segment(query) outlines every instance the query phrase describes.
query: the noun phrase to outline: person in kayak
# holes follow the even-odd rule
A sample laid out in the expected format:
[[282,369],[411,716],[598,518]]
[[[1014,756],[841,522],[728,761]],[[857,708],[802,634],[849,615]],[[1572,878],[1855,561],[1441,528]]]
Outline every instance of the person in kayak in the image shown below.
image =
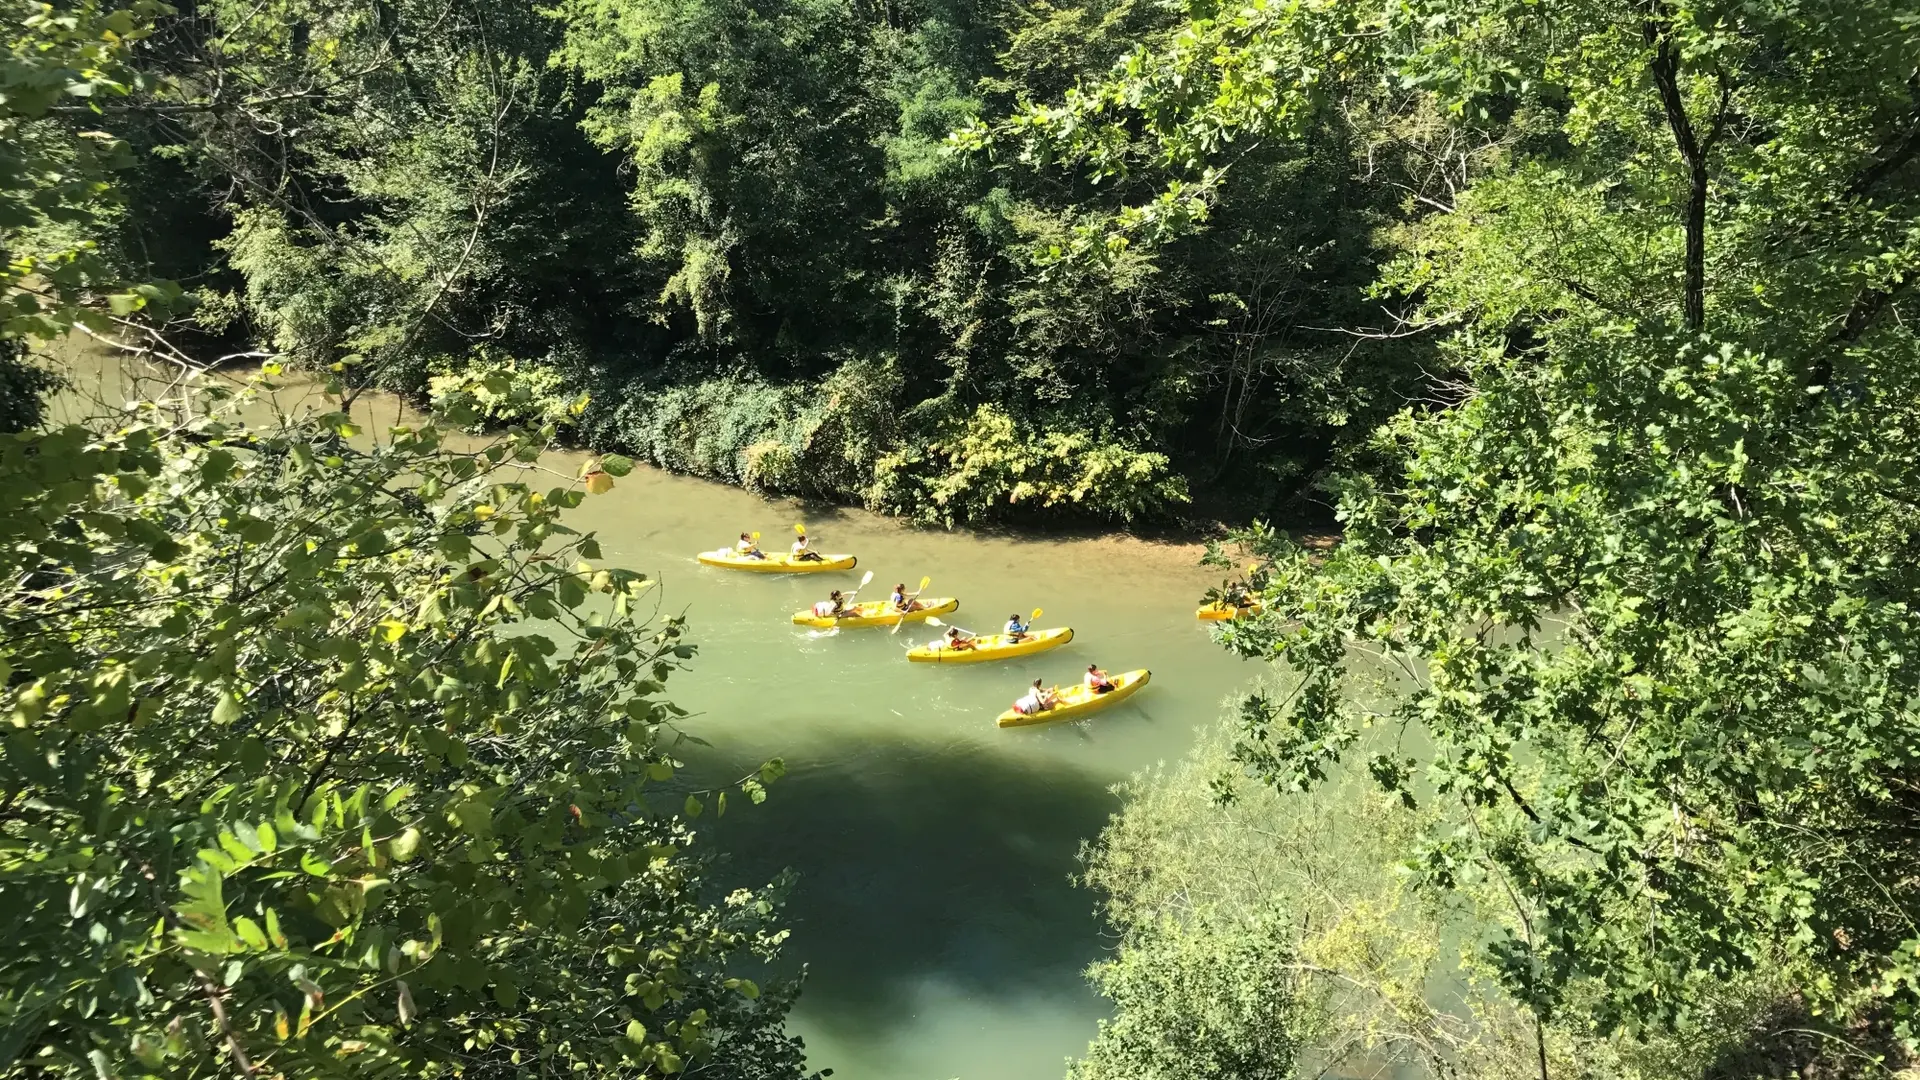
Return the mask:
[[750,533],[743,532],[740,536],[735,548],[736,555],[749,558],[762,559],[766,558],[765,554],[759,550],[757,543],[752,537]]
[[1016,644],[1026,640],[1031,624],[1023,624],[1017,613],[1010,616],[1005,628],[1005,634],[1009,643]]
[[819,553],[811,549],[809,541],[805,533],[800,533],[791,547],[790,553],[792,561],[823,561],[824,557]]
[[974,648],[976,644],[974,636],[957,627],[949,626],[942,639],[934,643],[935,648],[943,647],[955,651],[966,651]]
[[1023,715],[1033,715],[1052,708],[1058,703],[1058,695],[1053,690],[1043,687],[1043,679],[1035,679],[1027,693],[1013,703],[1013,709]]
[[1116,689],[1116,685],[1104,670],[1100,669],[1095,664],[1089,664],[1084,679],[1085,686],[1095,694],[1103,694]]
[[918,609],[922,606],[917,599],[910,596],[906,593],[903,582],[895,585],[890,597],[890,602],[893,609],[899,612],[910,612]]
[[847,617],[854,614],[847,604],[847,597],[839,590],[832,590],[828,600],[815,603],[812,610],[815,616],[823,618],[831,617],[837,619]]

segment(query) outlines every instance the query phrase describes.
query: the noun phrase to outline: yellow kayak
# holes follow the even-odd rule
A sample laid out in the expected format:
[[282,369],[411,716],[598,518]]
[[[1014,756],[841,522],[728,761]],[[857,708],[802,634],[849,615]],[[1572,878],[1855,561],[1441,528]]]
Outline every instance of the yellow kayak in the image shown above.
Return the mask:
[[1054,707],[1035,714],[1024,714],[1012,709],[1003,712],[997,719],[998,727],[1009,727],[1039,725],[1078,718],[1109,707],[1129,697],[1150,681],[1150,670],[1139,669],[1111,677],[1117,688],[1103,694],[1095,694],[1082,683],[1058,691],[1059,703]]
[[743,556],[730,549],[720,549],[715,551],[698,553],[697,559],[702,564],[721,568],[763,573],[811,573],[852,569],[856,564],[857,558],[850,554],[826,554],[819,560],[806,560],[796,561],[786,554],[769,554],[764,558]]
[[1264,611],[1264,604],[1260,601],[1254,601],[1246,606],[1234,607],[1222,602],[1204,605],[1197,609],[1196,616],[1200,621],[1223,621],[1235,619],[1243,615],[1258,614]]
[[817,615],[811,608],[793,614],[792,623],[820,628],[890,626],[903,622],[914,622],[958,609],[958,600],[954,598],[930,598],[919,601],[920,607],[905,613],[892,610],[890,601],[874,601],[855,604],[849,610],[856,614],[837,617]]
[[983,636],[972,639],[970,647],[957,649],[948,647],[943,641],[914,648],[906,654],[909,661],[932,663],[969,663],[1012,658],[1040,652],[1066,644],[1072,640],[1074,632],[1071,628],[1060,627],[1030,633],[1020,642],[1009,642],[1004,634]]

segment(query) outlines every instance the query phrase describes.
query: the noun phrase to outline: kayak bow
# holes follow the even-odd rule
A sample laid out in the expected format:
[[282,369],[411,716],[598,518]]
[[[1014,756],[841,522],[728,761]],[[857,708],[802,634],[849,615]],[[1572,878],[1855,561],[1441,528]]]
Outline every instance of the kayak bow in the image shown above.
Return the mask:
[[1150,670],[1140,669],[1123,673],[1111,678],[1117,688],[1105,694],[1095,694],[1083,683],[1059,690],[1059,703],[1054,707],[1035,714],[1024,714],[1012,709],[1004,712],[996,719],[999,727],[1033,726],[1075,719],[1109,707],[1129,697],[1147,684],[1150,678]]
[[1029,633],[1021,642],[1009,642],[1005,634],[989,635],[973,638],[970,647],[957,649],[948,647],[943,641],[917,647],[906,653],[909,661],[927,663],[970,663],[1013,658],[1040,652],[1066,644],[1072,640],[1074,632],[1071,628],[1059,627]]

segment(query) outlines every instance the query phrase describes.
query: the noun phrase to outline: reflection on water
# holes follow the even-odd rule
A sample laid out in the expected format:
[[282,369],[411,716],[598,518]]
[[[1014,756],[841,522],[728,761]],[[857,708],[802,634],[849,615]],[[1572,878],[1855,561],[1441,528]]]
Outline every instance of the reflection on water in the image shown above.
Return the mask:
[[[1094,912],[1097,897],[1070,884],[1077,850],[1118,806],[1108,787],[1141,767],[1180,756],[1225,697],[1259,673],[1213,646],[1192,611],[1212,575],[1195,565],[1198,549],[1122,538],[1039,539],[914,530],[857,510],[813,507],[644,469],[576,510],[569,524],[598,533],[607,561],[658,576],[666,610],[685,613],[701,653],[668,690],[693,715],[684,728],[712,745],[682,750],[701,780],[721,783],[776,755],[790,768],[759,808],[735,798],[725,819],[702,819],[725,851],[731,880],[768,881],[788,866],[799,873],[789,913],[791,959],[808,964],[809,978],[793,1019],[816,1067],[832,1067],[840,1080],[1059,1080],[1065,1058],[1083,1049],[1103,1008],[1079,974],[1110,945]],[[1073,625],[1072,644],[1027,659],[967,666],[909,665],[903,650],[939,632],[924,626],[811,636],[788,615],[875,570],[866,598],[881,598],[890,584],[931,576],[933,593],[960,597],[955,624],[990,633],[1012,613],[1044,608],[1040,626]],[[1076,724],[1000,731],[993,720],[1033,677],[1070,682],[1090,661],[1114,671],[1151,667],[1154,684],[1127,703]],[[700,567],[692,557],[750,529],[779,546],[802,520],[819,550],[856,552],[861,564],[851,573],[772,577]],[[75,381],[114,405],[134,395],[115,365],[80,357]],[[394,398],[364,397],[355,416],[374,431],[404,415]],[[577,475],[580,455],[552,454],[548,465]]]

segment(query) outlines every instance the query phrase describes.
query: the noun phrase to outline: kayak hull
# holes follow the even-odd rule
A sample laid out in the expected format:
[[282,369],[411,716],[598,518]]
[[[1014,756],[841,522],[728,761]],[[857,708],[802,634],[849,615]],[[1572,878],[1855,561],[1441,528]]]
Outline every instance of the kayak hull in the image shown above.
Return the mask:
[[1117,688],[1105,694],[1094,694],[1082,684],[1073,686],[1060,691],[1060,703],[1053,708],[1036,714],[1026,714],[1010,709],[999,715],[997,725],[1003,728],[1041,725],[1077,719],[1111,707],[1128,698],[1149,683],[1150,671],[1144,668],[1112,676]]
[[1221,603],[1205,605],[1197,609],[1196,616],[1200,621],[1229,621],[1243,616],[1259,614],[1264,611],[1264,604],[1258,600],[1244,607],[1234,607]]
[[1041,652],[1067,644],[1073,639],[1073,629],[1062,627],[1033,632],[1019,643],[1008,643],[1004,634],[982,636],[974,639],[976,644],[970,649],[950,649],[942,643],[920,646],[906,653],[909,661],[923,663],[973,663],[1014,658]]
[[858,614],[838,618],[815,615],[811,609],[795,612],[791,619],[794,624],[822,628],[890,627],[905,622],[916,622],[958,609],[957,598],[930,598],[919,602],[923,605],[912,611],[903,613],[889,610],[889,601],[877,601],[857,604],[852,607]]
[[784,554],[772,554],[762,559],[740,556],[730,551],[722,550],[698,553],[697,558],[701,564],[718,568],[761,573],[813,573],[848,570],[856,566],[857,558],[850,554],[824,555],[821,560],[796,561]]

